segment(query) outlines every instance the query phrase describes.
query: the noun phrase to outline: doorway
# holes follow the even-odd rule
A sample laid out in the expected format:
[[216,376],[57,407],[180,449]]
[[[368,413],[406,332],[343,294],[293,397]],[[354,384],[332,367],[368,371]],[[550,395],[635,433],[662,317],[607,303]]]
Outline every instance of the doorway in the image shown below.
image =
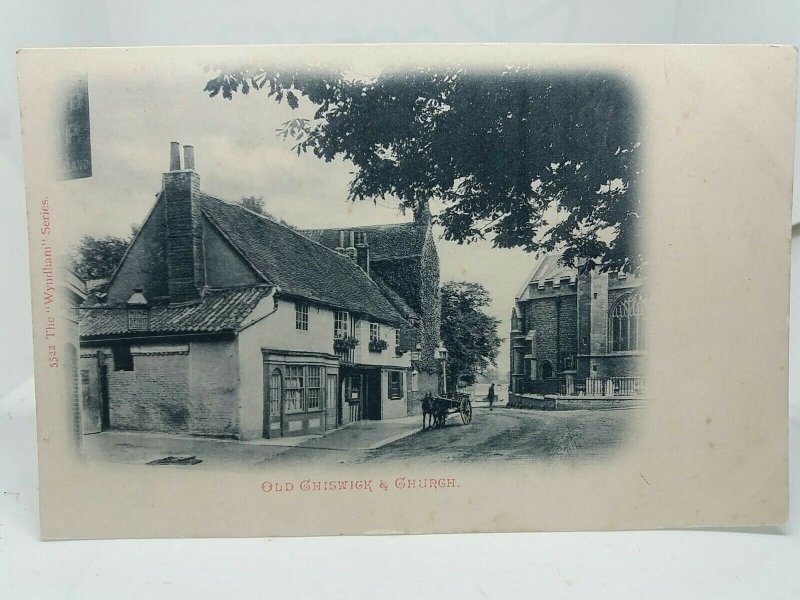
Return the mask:
[[365,379],[366,380],[365,393],[365,403],[364,418],[368,420],[380,420],[382,416],[382,411],[381,400],[382,396],[381,387],[381,373],[380,369],[372,369],[367,372]]
[[362,416],[362,376],[359,374],[347,374],[342,377],[342,397],[341,397],[339,418],[342,425],[361,420]]
[[541,375],[543,380],[547,380],[552,378],[553,374],[553,367],[549,361],[544,361],[542,364],[542,371]]

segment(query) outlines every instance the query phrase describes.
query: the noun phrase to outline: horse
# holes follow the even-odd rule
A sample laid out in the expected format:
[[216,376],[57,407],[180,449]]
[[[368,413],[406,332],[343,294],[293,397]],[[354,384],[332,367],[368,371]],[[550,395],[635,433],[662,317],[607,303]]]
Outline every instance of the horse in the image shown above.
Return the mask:
[[423,432],[426,428],[426,417],[427,419],[428,428],[433,426],[436,415],[437,402],[435,400],[432,394],[428,391],[423,398],[422,402],[423,424]]

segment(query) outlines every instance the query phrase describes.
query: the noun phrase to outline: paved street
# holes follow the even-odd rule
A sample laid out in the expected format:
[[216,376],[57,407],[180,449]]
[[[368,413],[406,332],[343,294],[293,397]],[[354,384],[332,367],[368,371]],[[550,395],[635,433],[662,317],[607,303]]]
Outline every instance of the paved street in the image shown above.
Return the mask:
[[397,461],[432,462],[522,461],[559,459],[582,460],[609,456],[625,441],[626,434],[635,424],[639,409],[548,411],[510,409],[498,405],[490,412],[486,403],[478,402],[475,406],[471,425],[463,425],[458,414],[450,415],[444,428],[421,431],[421,416],[393,421],[363,421],[325,435],[243,442],[174,436],[115,432],[86,436],[84,447],[88,459],[144,464],[170,457],[197,458],[187,463],[172,463],[170,468],[214,468],[261,469],[277,465],[326,467],[344,464],[385,463]]
[[639,409],[616,410],[544,411],[509,409],[500,407],[490,412],[487,405],[480,403],[475,407],[472,424],[463,425],[458,415],[450,415],[445,427],[417,433],[372,451],[335,452],[296,447],[277,456],[269,464],[299,463],[311,460],[315,465],[332,463],[345,464],[403,461],[452,462],[549,460],[555,458],[565,458],[578,460],[600,458],[610,455],[625,441],[626,434],[635,424]]

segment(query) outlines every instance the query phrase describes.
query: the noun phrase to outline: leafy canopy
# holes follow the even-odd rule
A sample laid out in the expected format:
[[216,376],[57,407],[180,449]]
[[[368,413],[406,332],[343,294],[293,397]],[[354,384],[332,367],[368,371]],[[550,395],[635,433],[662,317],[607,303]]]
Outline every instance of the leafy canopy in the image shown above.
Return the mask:
[[217,68],[205,88],[209,95],[232,99],[235,94],[261,91],[276,102],[285,101],[293,110],[306,101],[316,108],[312,118],[296,118],[286,122],[277,134],[295,141],[295,152],[312,152],[322,160],[347,159],[356,166],[349,188],[350,200],[396,197],[404,207],[416,210],[430,198],[439,198],[445,207],[438,217],[447,238],[461,243],[490,238],[496,247],[520,247],[533,252],[563,250],[563,261],[570,266],[583,257],[605,269],[637,270],[643,263],[638,242],[640,216],[637,107],[631,86],[620,76],[594,72],[559,73],[512,66],[502,71],[476,71],[464,67],[416,68],[400,72],[386,72],[367,81],[347,78],[342,70],[278,69],[265,65],[233,70]]
[[128,238],[113,236],[108,236],[96,238],[89,235],[84,235],[76,247],[71,250],[69,261],[71,270],[85,281],[110,278],[121,261],[131,241],[135,235],[137,228],[132,227],[132,235]]
[[474,385],[477,376],[495,364],[502,339],[498,337],[497,332],[500,321],[484,313],[482,309],[490,304],[490,294],[480,283],[450,281],[441,285],[441,339],[448,352],[447,368],[448,390],[456,382],[460,385]]

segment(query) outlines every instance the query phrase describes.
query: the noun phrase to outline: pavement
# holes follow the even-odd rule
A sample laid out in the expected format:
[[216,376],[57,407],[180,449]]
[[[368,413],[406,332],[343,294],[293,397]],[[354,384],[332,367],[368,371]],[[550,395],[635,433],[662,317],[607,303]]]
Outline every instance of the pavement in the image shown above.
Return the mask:
[[319,451],[336,451],[346,454],[356,454],[372,451],[417,433],[421,428],[421,417],[414,416],[398,419],[379,421],[360,421],[323,434],[245,441],[170,434],[121,431],[109,431],[83,436],[83,452],[87,460],[100,460],[120,463],[165,465],[184,468],[199,464],[209,467],[242,467],[262,465],[281,455],[297,449],[293,454],[302,456]]

